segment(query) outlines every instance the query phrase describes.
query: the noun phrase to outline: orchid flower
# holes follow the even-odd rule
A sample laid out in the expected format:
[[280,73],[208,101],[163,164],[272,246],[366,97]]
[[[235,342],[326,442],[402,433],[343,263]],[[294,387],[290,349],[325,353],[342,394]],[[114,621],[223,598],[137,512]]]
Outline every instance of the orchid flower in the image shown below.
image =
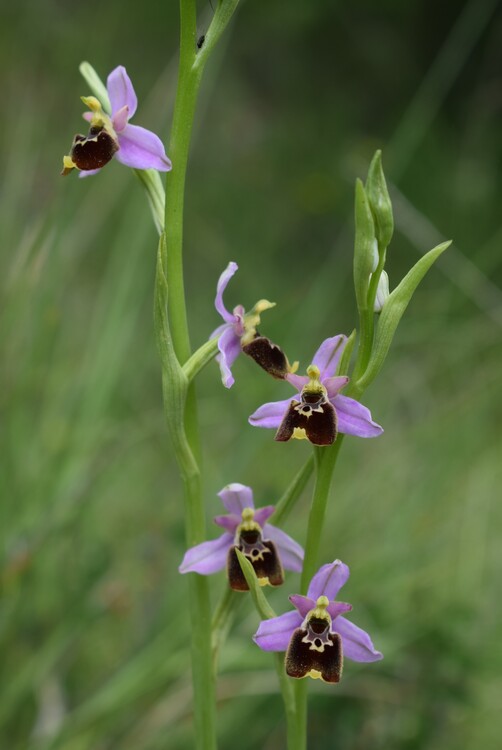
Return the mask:
[[236,547],[251,561],[260,585],[281,585],[284,579],[283,568],[298,572],[302,570],[303,552],[301,546],[279,528],[267,523],[267,519],[274,513],[274,506],[267,506],[255,510],[252,489],[239,483],[232,483],[221,490],[218,494],[229,514],[215,517],[215,523],[226,530],[219,538],[196,545],[187,551],[179,568],[180,573],[196,572],[203,575],[209,575],[226,567],[231,588],[240,591],[249,590],[236,554]]
[[267,338],[260,335],[257,330],[262,312],[276,305],[264,299],[257,302],[251,311],[247,313],[242,305],[237,305],[230,313],[226,308],[223,301],[223,294],[229,281],[238,269],[238,265],[234,262],[230,262],[218,281],[215,302],[215,308],[224,320],[223,324],[213,331],[209,339],[219,336],[218,345],[219,353],[216,358],[219,364],[223,385],[229,389],[235,382],[231,370],[232,365],[241,351],[254,359],[260,366],[277,379],[284,379],[287,374],[295,371],[295,365],[291,366],[282,350]]
[[340,395],[339,391],[350,381],[348,377],[335,375],[347,339],[343,334],[325,340],[314,355],[311,366],[307,369],[307,377],[288,373],[285,379],[299,391],[299,400],[294,397],[281,401],[267,403],[258,408],[248,419],[253,426],[277,429],[275,441],[287,441],[292,438],[307,439],[315,445],[328,445],[334,442],[338,432],[367,438],[379,436],[384,430],[372,420],[369,410],[357,401],[346,396]]
[[96,173],[114,157],[126,166],[138,169],[156,169],[160,171],[170,171],[171,163],[165,152],[163,144],[159,137],[149,130],[129,123],[137,108],[137,97],[130,79],[124,67],[120,65],[109,74],[107,81],[107,89],[111,105],[111,116],[105,113],[99,100],[95,96],[82,97],[82,101],[92,111],[84,113],[84,117],[91,125],[87,136],[79,135],[75,136],[70,154],[64,157],[62,174],[66,175],[75,168],[81,170],[80,176],[87,176]]
[[322,566],[312,579],[309,586],[307,596],[293,595],[288,597],[296,610],[262,622],[252,638],[263,651],[286,651],[285,662],[287,674],[295,678],[310,677],[332,683],[340,682],[344,656],[356,662],[373,662],[383,658],[382,654],[375,649],[369,635],[341,615],[352,610],[352,605],[334,600],[336,596],[349,577],[349,567],[337,559],[332,563]]

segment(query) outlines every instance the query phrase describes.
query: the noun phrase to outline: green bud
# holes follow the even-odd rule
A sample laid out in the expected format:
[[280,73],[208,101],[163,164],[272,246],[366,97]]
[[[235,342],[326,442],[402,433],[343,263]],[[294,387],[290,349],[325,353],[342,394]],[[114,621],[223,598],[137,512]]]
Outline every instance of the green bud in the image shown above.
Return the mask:
[[389,280],[388,275],[384,269],[381,273],[378,283],[375,300],[374,307],[374,312],[379,313],[381,312],[386,301],[390,295],[389,286]]
[[375,239],[375,228],[369,202],[362,182],[359,178],[356,182],[355,201],[355,239],[353,273],[356,298],[359,311],[367,309],[367,297],[370,275],[373,269],[373,251]]
[[366,191],[373,215],[375,220],[376,230],[376,235],[380,248],[386,248],[389,246],[394,230],[394,224],[392,206],[383,170],[381,158],[381,151],[377,150],[373,158],[369,168],[366,184]]
[[364,390],[374,379],[382,367],[387,355],[399,322],[411,299],[418,285],[434,262],[450,246],[451,240],[439,245],[430,251],[418,261],[389,296],[385,302],[381,311],[374,345],[370,360],[363,376],[358,380],[356,385],[359,391]]

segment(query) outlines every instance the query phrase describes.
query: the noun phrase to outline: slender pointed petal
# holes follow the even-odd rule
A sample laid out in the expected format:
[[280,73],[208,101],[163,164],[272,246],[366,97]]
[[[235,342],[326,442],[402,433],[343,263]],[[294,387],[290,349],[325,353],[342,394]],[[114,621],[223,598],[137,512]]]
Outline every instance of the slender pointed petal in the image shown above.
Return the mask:
[[298,611],[302,618],[305,618],[309,611],[315,608],[316,602],[312,599],[308,597],[300,595],[289,595],[289,600]]
[[253,639],[262,650],[269,651],[286,651],[292,634],[301,624],[303,619],[298,612],[295,610],[277,617],[262,621]]
[[377,661],[383,658],[383,655],[375,649],[370,637],[366,632],[345,618],[341,616],[335,619],[332,624],[332,630],[340,634],[342,638],[344,655],[350,659],[359,662],[370,662]]
[[314,600],[323,595],[331,601],[335,599],[338,592],[348,579],[350,574],[348,566],[337,559],[333,563],[327,564],[321,567],[311,580],[307,596]]
[[249,423],[254,426],[266,428],[278,428],[282,422],[284,416],[288,410],[292,397],[283,401],[271,402],[265,404],[258,408],[248,419]]
[[297,374],[288,373],[285,378],[286,380],[298,390],[298,392],[301,392],[303,387],[309,382],[310,378],[306,376],[296,375]]
[[133,86],[124,66],[117,66],[109,75],[107,79],[107,89],[109,96],[113,114],[119,111],[122,107],[127,106],[129,109],[129,118],[133,117],[137,108],[137,97]]
[[321,380],[335,375],[337,367],[348,339],[345,335],[339,335],[327,339],[323,342],[315,354],[312,363],[318,367],[320,371]]
[[341,433],[367,438],[377,437],[383,433],[383,428],[372,420],[370,411],[364,406],[357,401],[346,396],[338,395],[331,401],[336,411],[338,419],[338,431]]
[[126,166],[139,169],[147,169],[152,168],[161,171],[169,171],[172,166],[170,161],[165,152],[164,145],[158,136],[151,131],[135,125],[127,124],[123,131],[118,136],[120,148],[115,154],[115,158]]
[[223,385],[227,388],[231,387],[235,381],[231,371],[231,368],[241,350],[240,339],[235,333],[232,327],[228,327],[221,335],[218,341],[218,348],[220,353],[216,358],[219,364]]
[[266,524],[263,530],[264,538],[273,541],[276,545],[284,568],[296,572],[301,572],[303,563],[304,552],[301,546],[287,534],[282,530],[270,524]]
[[349,382],[349,378],[346,376],[336,376],[327,378],[323,381],[323,385],[326,387],[328,395],[330,399],[334,398],[343,387]]
[[241,522],[241,516],[234,514],[227,515],[223,515],[217,516],[213,519],[215,524],[225,529],[234,535],[236,530],[238,526]]
[[342,602],[333,601],[328,605],[327,610],[333,620],[343,613],[349,612],[354,608],[350,604]]
[[186,552],[183,560],[179,568],[180,573],[196,572],[204,575],[208,575],[218,571],[225,567],[227,558],[228,550],[233,545],[233,534],[226,533],[216,539],[202,543],[191,548]]
[[262,528],[268,519],[273,513],[276,506],[270,505],[268,506],[261,507],[257,509],[254,515],[254,519]]
[[239,483],[231,483],[222,489],[218,494],[226,509],[231,513],[239,516],[240,519],[242,512],[245,508],[254,508],[253,495],[251,488]]
[[234,321],[235,316],[226,309],[223,300],[223,294],[230,280],[239,268],[236,262],[230,262],[224,272],[220,275],[217,286],[217,292],[215,300],[215,307],[218,312],[226,323],[230,323]]

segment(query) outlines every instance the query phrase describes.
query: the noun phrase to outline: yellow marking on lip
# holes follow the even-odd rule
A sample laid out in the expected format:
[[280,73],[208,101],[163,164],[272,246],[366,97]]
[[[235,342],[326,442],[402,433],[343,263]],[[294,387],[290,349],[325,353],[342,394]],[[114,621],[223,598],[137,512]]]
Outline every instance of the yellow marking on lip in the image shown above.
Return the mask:
[[300,428],[296,427],[293,430],[292,438],[299,439],[307,439],[307,437],[306,432],[304,428]]

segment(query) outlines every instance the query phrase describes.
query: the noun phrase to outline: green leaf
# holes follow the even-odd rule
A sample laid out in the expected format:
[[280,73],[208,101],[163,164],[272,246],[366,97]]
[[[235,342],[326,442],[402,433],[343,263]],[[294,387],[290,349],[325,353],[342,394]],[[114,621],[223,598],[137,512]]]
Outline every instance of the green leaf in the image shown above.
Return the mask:
[[262,620],[277,617],[274,611],[270,606],[259,584],[252,564],[240,550],[236,549],[236,553],[243,573],[250,590],[253,602]]
[[447,241],[434,248],[421,258],[402,280],[387,299],[380,314],[375,343],[368,366],[362,377],[358,380],[356,385],[359,391],[364,390],[373,380],[379,372],[387,355],[399,322],[411,299],[418,285],[433,264],[450,245],[452,241]]
[[369,168],[366,184],[366,192],[375,221],[376,231],[376,235],[380,249],[387,249],[393,235],[394,225],[392,206],[383,170],[380,149],[375,154]]
[[355,237],[353,270],[355,293],[359,312],[366,310],[367,306],[367,296],[370,276],[373,266],[373,256],[375,240],[375,228],[369,202],[362,182],[359,178],[356,182],[355,201]]

